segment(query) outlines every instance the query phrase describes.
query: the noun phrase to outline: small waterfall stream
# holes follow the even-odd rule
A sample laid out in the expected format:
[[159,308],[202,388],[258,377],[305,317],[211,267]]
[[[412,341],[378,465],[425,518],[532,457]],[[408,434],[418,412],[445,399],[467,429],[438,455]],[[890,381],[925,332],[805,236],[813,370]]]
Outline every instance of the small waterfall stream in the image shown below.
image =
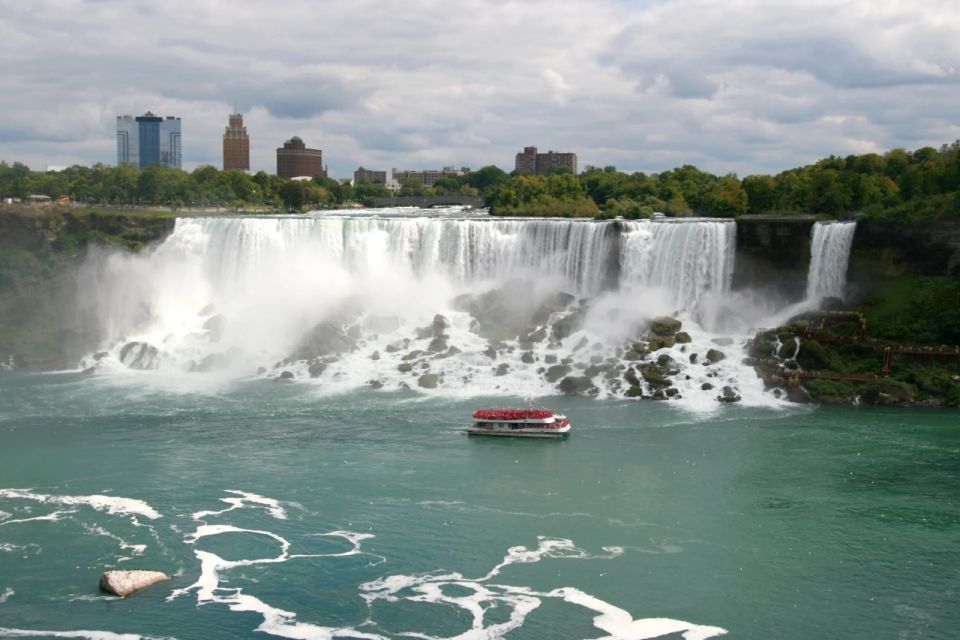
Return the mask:
[[844,298],[849,258],[857,222],[818,222],[813,225],[811,247],[811,258],[808,275],[806,300],[817,305],[823,298],[830,297]]

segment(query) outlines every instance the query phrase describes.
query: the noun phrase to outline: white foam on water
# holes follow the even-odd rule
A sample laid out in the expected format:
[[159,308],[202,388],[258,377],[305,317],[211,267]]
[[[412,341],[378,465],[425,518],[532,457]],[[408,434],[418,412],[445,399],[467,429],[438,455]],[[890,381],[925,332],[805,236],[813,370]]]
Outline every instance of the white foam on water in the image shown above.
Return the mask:
[[[147,549],[147,544],[133,544],[129,543],[121,537],[109,531],[98,525],[92,525],[80,523],[83,528],[91,534],[94,535],[108,538],[115,541],[121,549],[132,551],[133,556],[141,556]],[[132,559],[131,557],[118,557],[116,562],[120,562]]]
[[0,498],[29,500],[45,504],[71,505],[84,505],[112,515],[140,515],[154,520],[161,517],[160,513],[143,501],[135,499],[102,495],[73,496],[69,495],[52,495],[36,493],[29,490],[11,489],[0,489]]
[[[618,547],[607,547],[601,556],[579,548],[570,540],[540,537],[535,550],[520,546],[510,548],[502,561],[481,578],[469,579],[458,573],[387,576],[361,585],[361,595],[371,608],[379,599],[388,602],[405,601],[453,606],[464,610],[472,619],[470,629],[455,636],[458,640],[489,640],[503,638],[507,633],[523,626],[527,616],[539,606],[544,598],[561,599],[599,613],[593,620],[594,626],[607,633],[606,640],[642,640],[679,632],[687,640],[701,640],[725,634],[727,630],[673,619],[661,618],[634,619],[629,612],[573,587],[567,587],[541,592],[522,586],[490,584],[489,580],[511,564],[539,562],[546,558],[589,559],[613,559],[624,551]],[[485,624],[485,612],[494,607],[509,607],[509,620],[496,624]],[[442,640],[437,637],[409,630],[401,635],[429,640]],[[444,593],[444,588],[452,586],[471,592],[467,595],[455,596]]]
[[288,517],[286,511],[279,501],[252,493],[236,490],[225,490],[225,493],[233,494],[238,497],[225,497],[218,500],[231,506],[225,509],[217,511],[212,510],[196,512],[191,516],[195,520],[200,520],[207,517],[216,516],[249,506],[262,507],[274,518],[284,520]]
[[0,637],[18,638],[22,637],[71,638],[86,640],[177,640],[171,637],[159,637],[128,633],[115,633],[107,631],[80,630],[62,631],[21,629],[0,627]]
[[634,619],[630,613],[573,587],[565,587],[549,593],[558,595],[567,601],[599,613],[593,620],[594,626],[609,634],[610,639],[623,640],[647,640],[671,634],[680,633],[685,640],[703,640],[727,634],[725,629],[717,627],[698,625],[685,621],[667,618],[656,618]]
[[7,587],[4,591],[0,596],[0,604],[6,603],[9,598],[15,594],[15,591],[11,588]]
[[2,522],[0,522],[0,526],[38,521],[48,521],[55,522],[61,520],[63,516],[65,516],[76,513],[76,510],[59,510],[48,514],[26,518],[9,519]]
[[[330,640],[334,638],[357,638],[367,640],[387,640],[384,636],[362,632],[352,627],[330,627],[299,622],[296,613],[277,608],[252,595],[244,593],[242,588],[229,588],[221,586],[221,577],[224,572],[243,567],[268,564],[279,564],[302,558],[343,557],[362,554],[361,543],[373,535],[347,531],[335,531],[316,535],[343,539],[351,544],[351,548],[343,552],[327,554],[290,554],[290,541],[271,531],[242,528],[227,524],[203,524],[184,538],[186,543],[195,544],[201,539],[228,533],[236,533],[263,536],[273,539],[280,545],[279,553],[273,557],[233,560],[227,560],[211,552],[200,550],[194,552],[200,563],[200,575],[191,586],[175,590],[167,598],[168,602],[195,591],[198,605],[217,604],[226,605],[230,611],[259,613],[263,620],[255,630],[280,637],[307,640]],[[244,508],[264,508],[271,517],[280,520],[286,519],[286,514],[277,500],[241,491],[229,490],[238,497],[220,499],[231,506],[224,510],[198,512],[192,515],[195,520]]]

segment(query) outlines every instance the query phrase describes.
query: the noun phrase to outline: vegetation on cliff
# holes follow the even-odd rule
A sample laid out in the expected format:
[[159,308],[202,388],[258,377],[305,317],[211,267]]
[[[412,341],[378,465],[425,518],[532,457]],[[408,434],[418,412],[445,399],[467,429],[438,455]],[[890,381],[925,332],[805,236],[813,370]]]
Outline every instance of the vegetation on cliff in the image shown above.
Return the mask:
[[126,214],[59,208],[16,208],[7,206],[0,209],[0,359],[5,365],[11,357],[18,368],[46,370],[73,366],[90,341],[92,328],[84,320],[78,298],[76,271],[91,246],[115,247],[134,252],[163,237],[174,228],[173,215],[159,215],[155,212]]
[[793,400],[826,403],[857,403],[914,406],[941,406],[960,407],[960,347],[960,304],[960,281],[951,277],[903,276],[880,286],[856,307],[857,311],[821,312],[799,316],[784,326],[760,332],[752,342],[751,355],[758,373],[770,387],[783,389]]

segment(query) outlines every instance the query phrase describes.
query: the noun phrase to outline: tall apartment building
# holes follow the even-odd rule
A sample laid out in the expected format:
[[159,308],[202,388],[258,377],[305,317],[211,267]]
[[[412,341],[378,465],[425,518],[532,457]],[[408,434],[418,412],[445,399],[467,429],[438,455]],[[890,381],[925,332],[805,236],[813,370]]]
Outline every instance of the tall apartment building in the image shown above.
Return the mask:
[[223,169],[249,171],[250,167],[249,156],[249,137],[243,122],[243,116],[238,113],[229,115],[228,125],[223,136]]
[[392,178],[402,185],[412,181],[417,181],[422,185],[428,187],[432,187],[438,179],[445,177],[455,177],[463,175],[467,170],[466,168],[458,169],[449,166],[439,170],[401,170],[394,168],[392,170]]
[[369,170],[361,166],[354,173],[354,178],[353,183],[356,185],[364,183],[377,184],[386,184],[387,180],[386,175],[386,171]]
[[533,146],[524,147],[522,152],[516,154],[515,168],[518,173],[547,175],[553,167],[567,167],[573,174],[577,174],[577,157],[575,153],[555,152],[551,150],[546,153],[538,153],[537,147]]
[[143,168],[153,165],[177,168],[181,168],[181,122],[179,117],[168,116],[164,118],[149,112],[135,118],[129,115],[117,116],[117,164],[128,164]]
[[323,165],[322,156],[322,150],[306,148],[301,138],[295,136],[284,143],[283,147],[277,149],[277,176],[282,178],[311,177],[318,175],[326,175]]

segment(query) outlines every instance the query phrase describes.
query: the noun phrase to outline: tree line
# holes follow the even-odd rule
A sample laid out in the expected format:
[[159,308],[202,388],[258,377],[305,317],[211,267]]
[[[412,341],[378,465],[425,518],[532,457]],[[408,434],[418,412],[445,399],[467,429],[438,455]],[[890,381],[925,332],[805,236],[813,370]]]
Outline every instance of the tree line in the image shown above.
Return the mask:
[[[828,158],[774,175],[751,175],[741,179],[733,174],[718,176],[689,165],[658,173],[622,172],[613,167],[591,168],[576,176],[562,167],[547,176],[510,174],[492,165],[458,176],[441,178],[431,188],[412,181],[403,185],[398,195],[482,195],[493,214],[641,218],[660,212],[670,216],[695,215],[729,217],[745,214],[784,214],[811,213],[837,217],[853,212],[873,217],[906,220],[960,215],[960,141],[939,148],[925,147],[912,152],[903,150]],[[0,197],[23,198],[35,193],[91,205],[221,206],[239,209],[252,205],[291,210],[342,206],[352,202],[369,203],[375,198],[393,195],[381,184],[345,185],[321,175],[307,181],[282,179],[262,171],[252,175],[239,171],[223,171],[204,165],[190,172],[177,169],[151,167],[141,170],[131,166],[73,166],[61,171],[35,172],[22,164],[0,162]]]

